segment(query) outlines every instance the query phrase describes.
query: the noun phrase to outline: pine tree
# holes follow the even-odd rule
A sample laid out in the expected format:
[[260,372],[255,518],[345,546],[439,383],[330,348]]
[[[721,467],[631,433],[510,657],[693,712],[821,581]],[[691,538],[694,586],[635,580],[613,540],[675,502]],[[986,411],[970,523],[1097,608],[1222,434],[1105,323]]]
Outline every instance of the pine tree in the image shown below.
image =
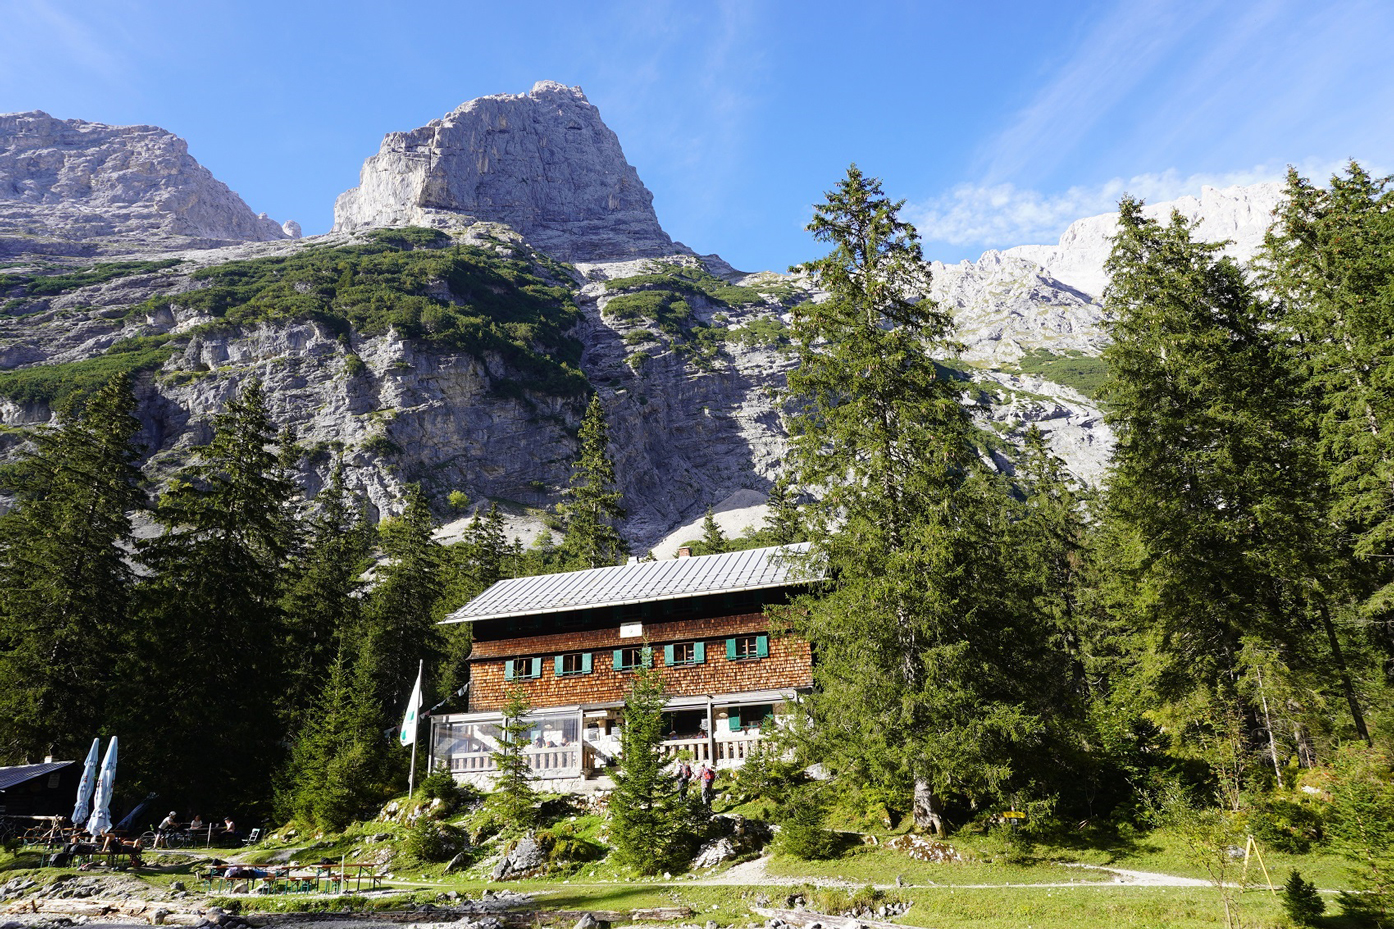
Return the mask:
[[494,792],[490,800],[509,824],[524,828],[531,826],[536,820],[538,796],[532,785],[532,772],[526,749],[530,743],[531,724],[526,717],[532,709],[526,694],[520,687],[509,692],[502,713],[498,750],[491,754],[497,772],[494,782]]
[[718,554],[726,552],[730,547],[727,538],[715,520],[712,512],[709,507],[706,511],[702,527],[702,537],[700,541],[698,554]]
[[314,498],[316,513],[309,519],[307,544],[290,569],[294,579],[281,603],[287,627],[285,651],[289,659],[283,697],[293,722],[297,722],[318,693],[346,638],[350,638],[359,626],[365,573],[371,565],[373,530],[364,517],[361,505],[350,493],[345,484],[342,462],[335,462],[328,485]]
[[828,256],[803,266],[830,295],[828,300],[795,308],[792,331],[800,365],[789,376],[790,477],[815,498],[808,508],[810,534],[830,579],[822,594],[799,603],[789,616],[818,652],[812,712],[819,721],[818,757],[858,782],[913,794],[916,823],[943,831],[945,795],[951,792],[975,803],[989,802],[1025,784],[1048,707],[1038,694],[1057,668],[1035,666],[1035,653],[1022,645],[1049,640],[1012,598],[1000,538],[1012,515],[1007,489],[982,471],[959,382],[932,359],[931,352],[953,352],[951,316],[926,297],[931,274],[912,227],[898,219],[899,207],[854,166],[816,211],[809,231],[834,248]]
[[617,487],[615,468],[608,451],[608,432],[603,406],[598,395],[592,398],[580,430],[580,452],[564,502],[557,509],[564,529],[560,548],[561,554],[569,570],[600,567],[620,563],[627,554],[626,544],[617,527],[625,517],[621,493]]
[[383,726],[399,721],[402,699],[416,678],[419,662],[425,660],[428,683],[439,680],[435,674],[441,651],[441,638],[437,623],[436,605],[443,591],[443,548],[434,538],[435,523],[420,485],[409,485],[402,515],[383,523],[378,530],[385,562],[378,571],[376,585],[367,599],[364,647],[372,666]]
[[[1258,296],[1234,261],[1220,256],[1221,245],[1194,241],[1190,224],[1175,213],[1167,226],[1144,217],[1140,202],[1126,198],[1120,204],[1120,226],[1107,267],[1113,278],[1104,298],[1114,320],[1107,326],[1114,342],[1107,348],[1109,420],[1118,435],[1106,501],[1112,541],[1105,594],[1115,611],[1135,632],[1140,678],[1135,684],[1159,707],[1170,707],[1204,725],[1215,705],[1232,705],[1246,636],[1281,650],[1287,663],[1302,661],[1324,607],[1328,537],[1311,477],[1314,467],[1304,436],[1297,368],[1275,320],[1275,306]],[[1187,721],[1175,719],[1172,731],[1181,731]]]
[[124,376],[105,385],[80,409],[67,409],[59,429],[36,433],[33,449],[3,475],[3,484],[15,494],[15,506],[0,519],[0,681],[0,763],[33,760],[49,753],[78,756],[85,742],[110,725],[107,682],[119,632],[128,619],[133,578],[123,547],[131,533],[130,513],[144,507],[133,441],[140,425],[132,415],[137,404]]
[[686,812],[673,777],[664,771],[666,764],[661,751],[663,736],[662,713],[666,700],[663,682],[657,671],[647,667],[635,669],[633,683],[626,696],[619,765],[611,798],[611,836],[616,862],[642,874],[655,874],[675,866],[682,861],[687,850],[684,827]]
[[[277,693],[284,674],[284,626],[280,606],[296,536],[290,504],[298,490],[286,477],[260,383],[252,380],[214,419],[212,443],[197,450],[195,462],[177,475],[155,509],[164,533],[139,545],[138,553],[151,574],[141,588],[141,615],[125,632],[123,683],[132,690],[124,708],[138,774],[176,788],[187,801],[253,807],[265,804],[271,776],[282,760],[283,729],[277,713]],[[165,695],[159,702],[141,698],[151,692]]]
[[772,544],[779,545],[793,544],[805,540],[799,508],[786,478],[782,475],[775,480],[767,501],[769,514],[763,531],[768,534]]

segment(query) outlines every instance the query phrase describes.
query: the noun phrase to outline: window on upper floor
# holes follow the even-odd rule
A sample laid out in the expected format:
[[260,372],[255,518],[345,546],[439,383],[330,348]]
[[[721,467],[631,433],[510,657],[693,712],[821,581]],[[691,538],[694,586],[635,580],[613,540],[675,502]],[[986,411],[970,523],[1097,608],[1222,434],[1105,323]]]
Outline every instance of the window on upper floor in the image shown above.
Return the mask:
[[613,669],[618,670],[632,670],[641,666],[651,668],[653,664],[652,649],[644,645],[624,648],[613,650]]
[[556,655],[554,661],[555,673],[557,677],[584,675],[592,673],[592,654],[587,652]]
[[743,660],[753,660],[768,657],[768,636],[763,634],[731,637],[726,640],[728,660],[738,661]]
[[664,664],[668,667],[701,665],[705,663],[705,642],[695,642],[677,643],[665,646]]
[[541,677],[542,659],[538,658],[518,658],[506,660],[504,664],[505,680],[535,679]]

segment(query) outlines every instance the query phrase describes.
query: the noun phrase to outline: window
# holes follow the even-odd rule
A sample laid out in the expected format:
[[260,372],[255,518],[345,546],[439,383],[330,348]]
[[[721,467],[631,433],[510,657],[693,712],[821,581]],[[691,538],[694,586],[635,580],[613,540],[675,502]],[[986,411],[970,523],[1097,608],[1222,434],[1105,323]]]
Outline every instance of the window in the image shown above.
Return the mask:
[[647,647],[630,647],[613,650],[613,666],[615,670],[632,670],[638,667],[652,667],[652,649]]
[[542,658],[518,658],[506,660],[504,664],[505,680],[533,679],[541,677]]
[[689,642],[687,643],[677,643],[665,646],[665,653],[664,658],[665,666],[691,666],[705,664],[705,642]]
[[751,660],[768,657],[768,635],[746,635],[726,639],[728,660]]
[[592,672],[592,656],[590,652],[572,653],[555,656],[554,663],[556,677],[584,675]]
[[773,705],[768,704],[739,707],[731,707],[728,711],[728,724],[730,731],[742,731],[760,729],[766,721],[773,719]]

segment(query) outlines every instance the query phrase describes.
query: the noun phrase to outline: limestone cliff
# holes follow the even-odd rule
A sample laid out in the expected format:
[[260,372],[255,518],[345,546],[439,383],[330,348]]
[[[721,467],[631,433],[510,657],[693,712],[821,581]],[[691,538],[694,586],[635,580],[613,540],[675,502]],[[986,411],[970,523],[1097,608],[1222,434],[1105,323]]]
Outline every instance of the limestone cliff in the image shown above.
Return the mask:
[[112,126],[75,119],[59,120],[39,110],[25,113],[0,114],[0,253],[94,254],[112,250],[212,247],[239,242],[284,239],[289,234],[265,215],[255,215],[240,198],[189,155],[185,140],[154,126]]
[[542,80],[528,94],[487,96],[466,102],[446,116],[413,131],[388,133],[378,153],[363,164],[359,186],[342,194],[335,203],[335,231],[349,231],[392,226],[461,226],[477,220],[506,223],[538,248],[566,261],[602,260],[684,253],[661,228],[652,206],[652,196],[627,161],[618,140],[579,88]]

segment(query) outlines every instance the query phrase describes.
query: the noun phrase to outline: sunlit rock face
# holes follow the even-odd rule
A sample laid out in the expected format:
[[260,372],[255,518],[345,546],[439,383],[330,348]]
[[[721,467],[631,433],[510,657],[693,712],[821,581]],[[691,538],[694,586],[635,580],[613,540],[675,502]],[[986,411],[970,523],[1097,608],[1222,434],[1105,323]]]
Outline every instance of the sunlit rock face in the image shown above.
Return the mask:
[[0,114],[0,251],[26,250],[76,254],[133,247],[142,250],[215,246],[287,238],[279,223],[257,214],[189,154],[185,140],[154,126],[114,126],[74,119],[57,119],[41,111]]
[[335,231],[407,225],[449,227],[481,220],[506,223],[538,248],[566,261],[595,261],[686,252],[663,231],[652,208],[652,195],[629,164],[617,138],[579,88],[542,80],[528,94],[487,96],[466,102],[447,116],[412,131],[388,133],[378,153],[364,162],[359,186],[342,194],[335,203]]

